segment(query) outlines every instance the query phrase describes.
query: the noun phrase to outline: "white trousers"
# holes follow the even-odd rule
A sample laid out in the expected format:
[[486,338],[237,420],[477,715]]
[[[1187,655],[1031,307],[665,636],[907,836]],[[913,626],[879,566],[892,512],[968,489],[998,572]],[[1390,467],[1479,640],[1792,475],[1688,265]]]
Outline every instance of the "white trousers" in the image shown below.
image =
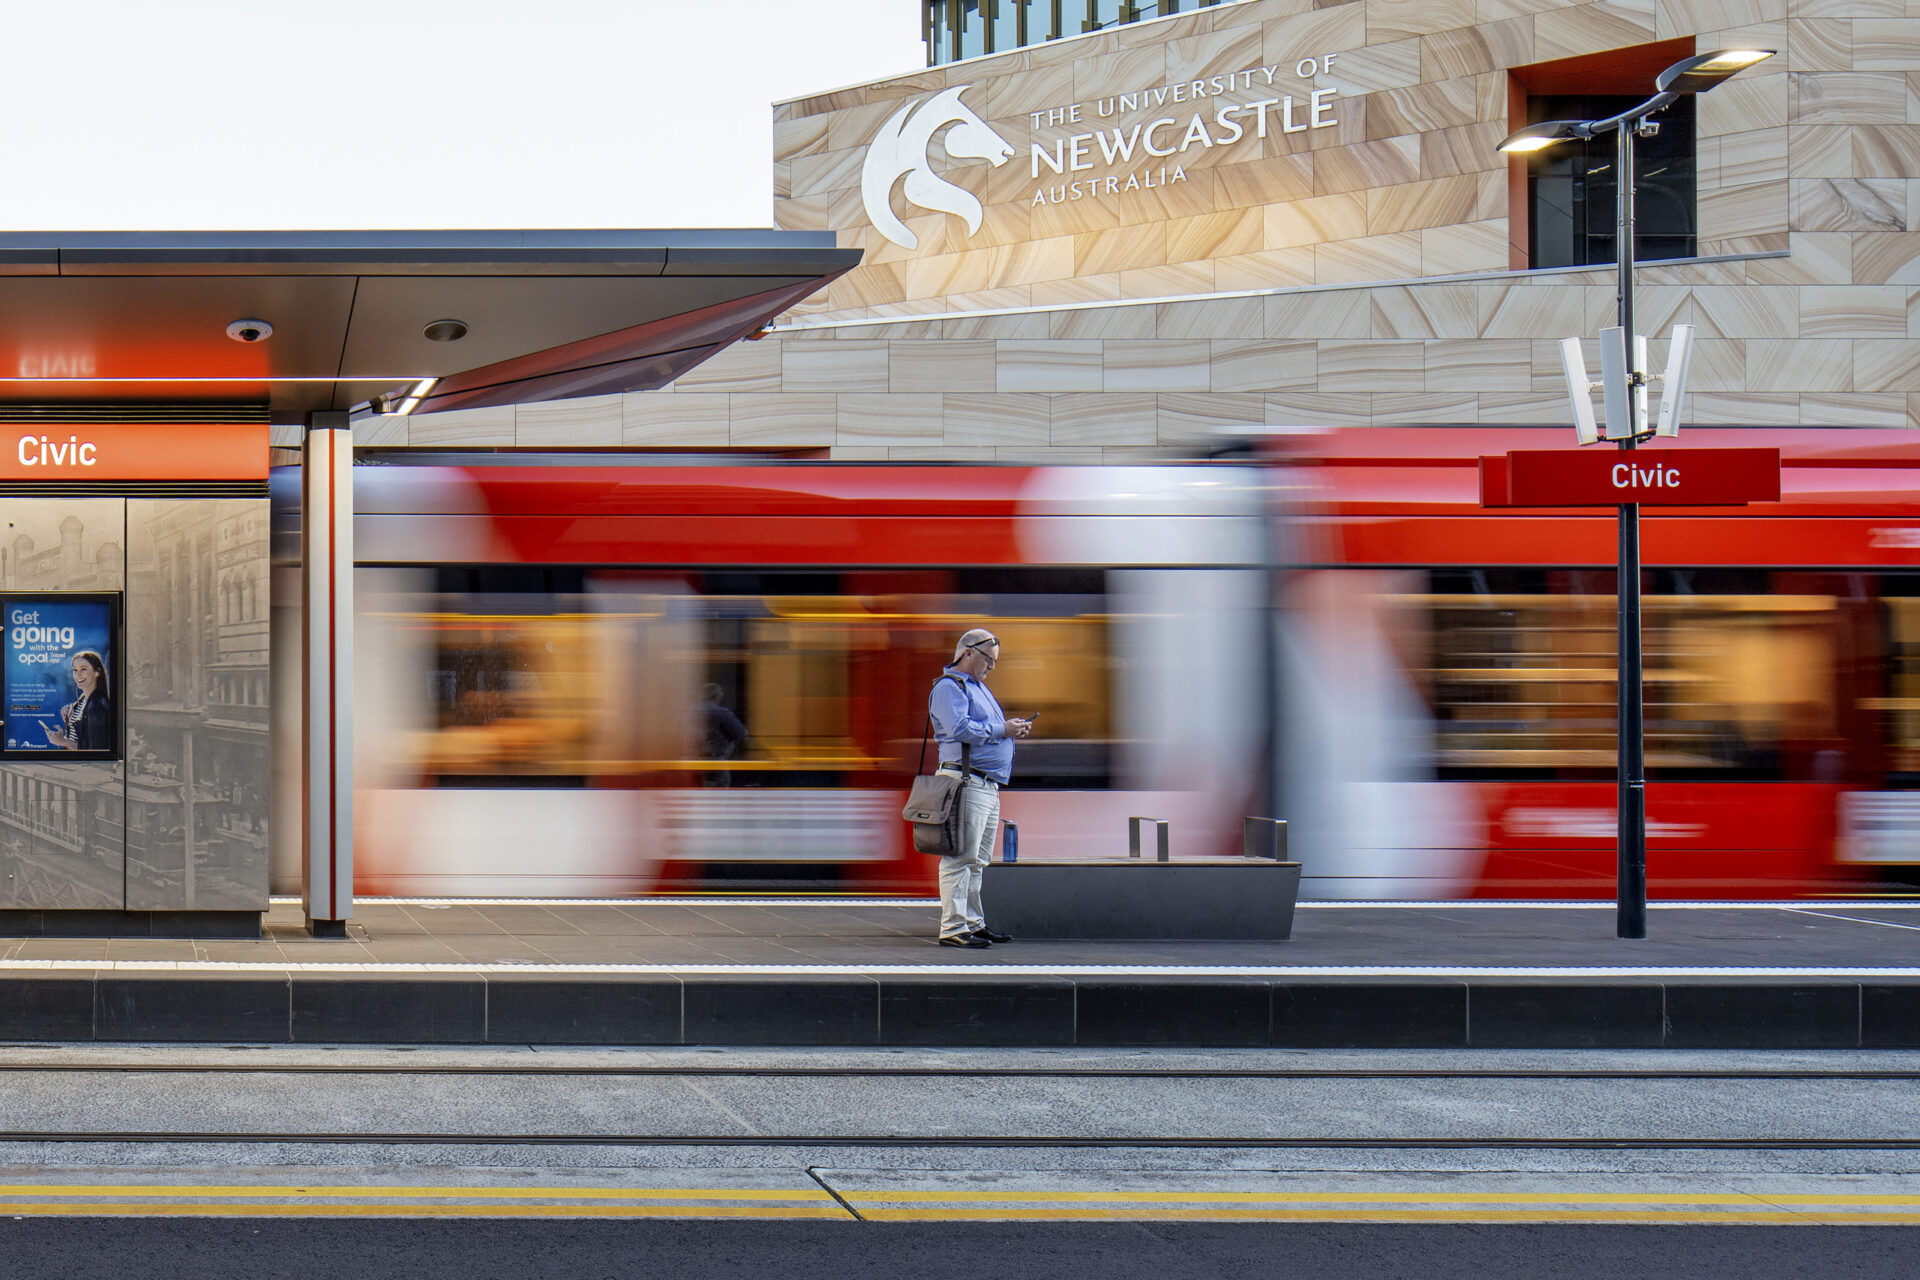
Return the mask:
[[1000,800],[998,788],[992,782],[969,775],[965,781],[962,794],[961,853],[941,859],[938,874],[942,910],[939,937],[948,937],[985,928],[982,900],[983,873],[989,863],[999,827]]

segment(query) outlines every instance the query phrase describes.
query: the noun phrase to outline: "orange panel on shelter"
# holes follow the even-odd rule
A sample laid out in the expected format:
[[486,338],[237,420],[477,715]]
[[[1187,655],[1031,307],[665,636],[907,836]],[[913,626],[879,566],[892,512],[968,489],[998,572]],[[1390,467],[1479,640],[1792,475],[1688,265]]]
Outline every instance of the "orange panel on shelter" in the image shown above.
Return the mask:
[[136,423],[85,424],[0,424],[0,481],[73,483],[135,481],[264,481],[268,474],[268,428],[264,423],[162,424]]

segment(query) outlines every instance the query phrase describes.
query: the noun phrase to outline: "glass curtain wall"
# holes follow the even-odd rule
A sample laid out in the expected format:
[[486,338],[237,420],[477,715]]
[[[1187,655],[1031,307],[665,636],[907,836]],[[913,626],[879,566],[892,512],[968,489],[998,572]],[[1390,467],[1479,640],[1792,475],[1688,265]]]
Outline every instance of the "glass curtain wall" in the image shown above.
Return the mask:
[[929,66],[1009,50],[1133,22],[1211,7],[1236,0],[926,0],[924,29]]

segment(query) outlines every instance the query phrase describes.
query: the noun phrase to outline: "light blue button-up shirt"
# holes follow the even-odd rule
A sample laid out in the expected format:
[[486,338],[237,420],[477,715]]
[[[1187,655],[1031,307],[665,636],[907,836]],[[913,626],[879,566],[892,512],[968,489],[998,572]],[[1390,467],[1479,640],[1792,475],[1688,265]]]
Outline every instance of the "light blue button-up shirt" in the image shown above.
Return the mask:
[[959,765],[963,743],[973,747],[969,764],[1004,786],[1009,781],[1015,746],[1007,731],[1006,718],[993,693],[980,681],[948,666],[944,677],[936,682],[930,695],[929,710],[939,747],[940,763]]

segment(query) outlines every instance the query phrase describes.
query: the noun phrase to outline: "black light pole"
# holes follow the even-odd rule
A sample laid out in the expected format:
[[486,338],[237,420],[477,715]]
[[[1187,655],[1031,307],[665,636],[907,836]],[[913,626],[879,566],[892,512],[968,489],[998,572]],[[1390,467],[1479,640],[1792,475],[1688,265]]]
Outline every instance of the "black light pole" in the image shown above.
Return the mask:
[[[1656,78],[1656,96],[1618,115],[1598,121],[1550,121],[1524,128],[1503,141],[1499,150],[1525,153],[1571,138],[1588,139],[1609,131],[1616,133],[1618,322],[1624,344],[1623,384],[1603,389],[1608,399],[1625,408],[1618,418],[1630,424],[1627,435],[1610,437],[1626,452],[1650,436],[1637,409],[1649,380],[1638,364],[1633,325],[1635,198],[1635,135],[1651,136],[1659,128],[1649,118],[1685,94],[1704,92],[1739,71],[1770,56],[1773,51],[1731,50],[1697,56],[1669,67]],[[1617,506],[1618,551],[1617,624],[1617,937],[1644,940],[1647,932],[1647,897],[1641,565],[1639,503],[1624,503]]]
[[[1646,879],[1643,657],[1639,503],[1623,503],[1618,506],[1617,635],[1617,936],[1624,939],[1646,938]],[[1636,406],[1635,396],[1644,396],[1645,372],[1639,369],[1633,327],[1633,280],[1635,245],[1635,137],[1642,122],[1617,125],[1617,312],[1626,354],[1626,405]],[[1638,437],[1630,436],[1618,442],[1622,451],[1634,450]]]

